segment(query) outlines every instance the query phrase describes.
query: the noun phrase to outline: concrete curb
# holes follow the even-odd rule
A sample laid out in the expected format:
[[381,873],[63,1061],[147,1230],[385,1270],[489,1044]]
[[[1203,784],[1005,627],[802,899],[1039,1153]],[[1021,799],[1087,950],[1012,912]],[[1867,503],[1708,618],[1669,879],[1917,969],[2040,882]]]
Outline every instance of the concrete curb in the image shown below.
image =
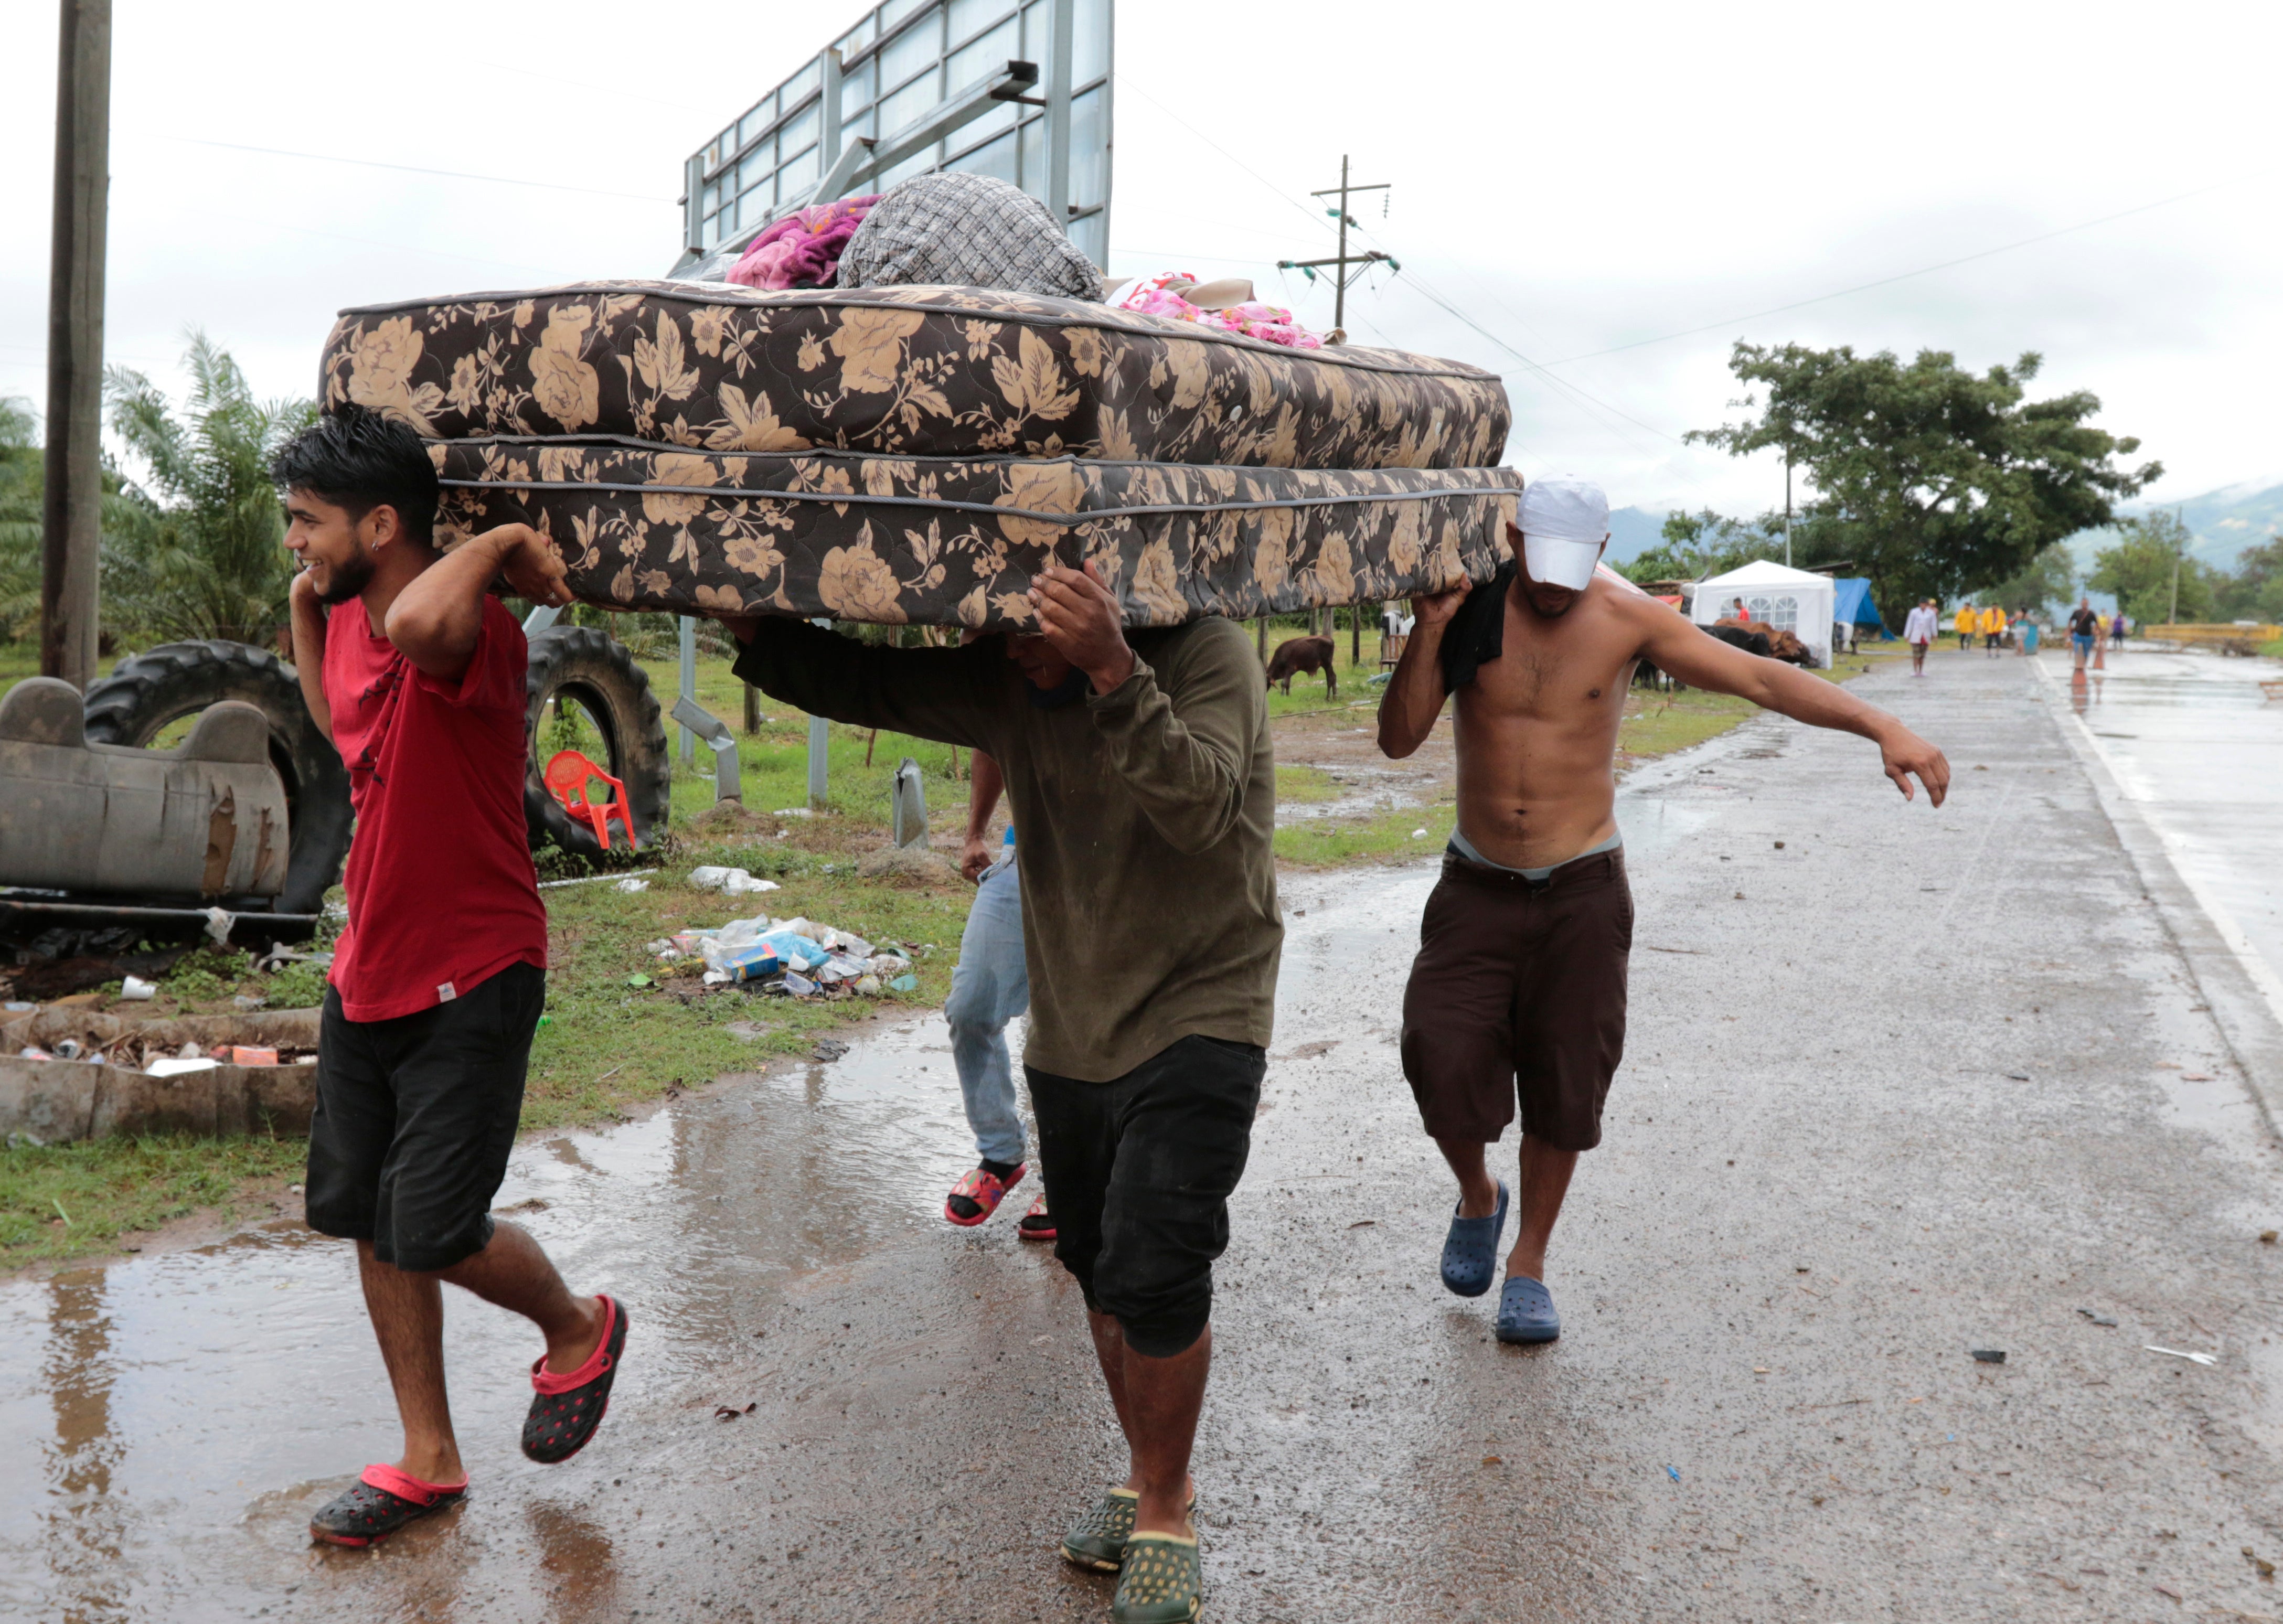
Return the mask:
[[315,1049],[320,1014],[316,1009],[144,1020],[52,1006],[0,1028],[0,1136],[22,1133],[51,1145],[117,1135],[178,1132],[216,1138],[264,1132],[306,1135],[314,1111],[316,1068],[312,1062],[249,1068],[229,1063],[160,1078],[125,1065],[16,1058],[15,1051],[26,1044],[49,1045],[66,1036],[105,1045],[125,1040],[168,1049],[192,1040],[212,1052],[229,1043]]
[[[2184,960],[2271,1132],[2283,1138],[2283,985],[2214,899],[2204,895],[2175,865],[2165,839],[2123,790],[2101,745],[2086,723],[2064,705],[2055,713],[2060,730],[2082,765],[2097,798]],[[2038,664],[2035,668],[2049,697],[2065,693],[2060,680]]]

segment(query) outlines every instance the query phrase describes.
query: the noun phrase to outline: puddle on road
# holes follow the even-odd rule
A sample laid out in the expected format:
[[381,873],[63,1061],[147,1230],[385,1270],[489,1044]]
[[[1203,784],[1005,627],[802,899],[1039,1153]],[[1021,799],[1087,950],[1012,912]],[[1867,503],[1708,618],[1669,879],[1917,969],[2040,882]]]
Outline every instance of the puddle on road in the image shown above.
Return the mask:
[[2160,833],[2175,861],[2202,898],[2239,931],[2269,971],[2271,986],[2283,981],[2283,867],[2273,858],[2283,841],[2283,703],[2267,699],[2260,685],[2278,674],[2272,660],[2134,651],[2118,657],[2103,671],[2068,672],[2040,664],[2039,673],[2083,722],[2121,789]]
[[[462,1448],[492,1515],[479,1527],[459,1511],[409,1528],[376,1558],[311,1549],[305,1519],[369,1461],[393,1458],[399,1441],[387,1384],[363,1314],[351,1247],[282,1219],[205,1247],[0,1286],[0,1434],[19,1469],[0,1490],[0,1614],[110,1620],[233,1619],[331,1594],[340,1561],[388,1560],[430,1617],[524,1614],[494,1587],[536,1551],[551,1618],[616,1616],[617,1555],[578,1506],[599,1466],[533,1467],[516,1450],[534,1340],[514,1317],[448,1292],[445,1349]],[[604,1130],[559,1134],[519,1145],[495,1205],[538,1237],[574,1286],[605,1283],[626,1295],[644,1350],[613,1397],[635,1414],[714,1371],[785,1295],[915,1233],[940,1236],[942,1195],[973,1158],[940,1014],[866,1030],[840,1061],[786,1066]],[[1432,866],[1297,880],[1277,1048],[1281,1057],[1316,1030],[1332,1050],[1372,1039],[1348,991],[1375,976],[1399,993]],[[1003,1221],[956,1243],[1041,1258]]]
[[[385,1376],[362,1313],[351,1247],[282,1219],[204,1247],[0,1285],[0,1433],[17,1467],[0,1493],[0,1615],[84,1620],[244,1618],[245,1594],[276,1597],[328,1557],[308,1547],[305,1518],[369,1460],[393,1458],[398,1441]],[[618,1395],[627,1404],[707,1366],[790,1282],[866,1255],[901,1231],[937,1227],[942,1194],[972,1159],[941,1015],[869,1032],[840,1062],[802,1065],[671,1105],[643,1121],[521,1145],[496,1203],[538,1236],[573,1284],[608,1282],[627,1297],[645,1352]],[[513,1317],[448,1292],[447,1340],[455,1413],[473,1476],[489,1487],[534,1474],[514,1447],[527,1393],[531,1332]],[[607,1604],[610,1548],[580,1533],[577,1512],[539,1499],[528,1517],[557,1596]],[[452,1517],[392,1542],[392,1558],[442,1537]],[[439,1572],[439,1605],[449,1606],[453,1581]]]

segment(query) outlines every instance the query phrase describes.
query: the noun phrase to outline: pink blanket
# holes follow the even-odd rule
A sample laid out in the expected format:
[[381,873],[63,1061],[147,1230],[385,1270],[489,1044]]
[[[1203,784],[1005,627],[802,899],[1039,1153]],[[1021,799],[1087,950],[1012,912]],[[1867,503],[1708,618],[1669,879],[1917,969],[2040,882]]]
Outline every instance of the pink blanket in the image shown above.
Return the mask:
[[1197,286],[1195,278],[1185,273],[1166,273],[1140,282],[1115,301],[1116,307],[1240,333],[1288,347],[1310,350],[1323,347],[1321,337],[1296,322],[1289,310],[1252,300],[1219,309],[1204,309],[1180,296],[1183,291]]
[[728,281],[767,291],[830,285],[845,245],[879,196],[876,195],[845,198],[798,211],[767,226],[727,275]]

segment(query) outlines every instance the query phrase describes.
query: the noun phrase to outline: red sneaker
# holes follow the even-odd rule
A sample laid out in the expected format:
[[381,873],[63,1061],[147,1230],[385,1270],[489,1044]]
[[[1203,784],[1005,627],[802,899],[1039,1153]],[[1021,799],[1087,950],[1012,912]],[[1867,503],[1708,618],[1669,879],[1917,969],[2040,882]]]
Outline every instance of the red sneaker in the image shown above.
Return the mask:
[[[944,1216],[952,1224],[971,1228],[986,1222],[995,1211],[1007,1194],[1024,1178],[1027,1164],[1018,1164],[1004,1181],[978,1166],[963,1176],[947,1199]],[[957,1204],[964,1201],[972,1210],[963,1214]]]

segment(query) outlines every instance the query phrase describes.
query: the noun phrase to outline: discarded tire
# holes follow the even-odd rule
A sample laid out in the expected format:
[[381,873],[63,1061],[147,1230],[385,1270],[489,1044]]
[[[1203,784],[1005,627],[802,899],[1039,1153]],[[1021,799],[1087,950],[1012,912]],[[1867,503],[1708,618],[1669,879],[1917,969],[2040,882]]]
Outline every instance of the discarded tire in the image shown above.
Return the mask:
[[[527,765],[524,804],[533,848],[549,843],[580,857],[599,857],[604,850],[590,825],[565,812],[542,782],[545,765],[561,748],[577,748],[623,784],[634,820],[633,834],[645,847],[666,825],[670,809],[671,759],[661,710],[645,675],[627,649],[603,631],[558,625],[531,635],[526,684]],[[608,821],[613,850],[624,850],[625,823],[614,813]]]
[[284,783],[288,810],[290,848],[286,884],[274,905],[282,913],[316,914],[339,876],[350,843],[352,817],[347,770],[338,752],[310,717],[294,669],[267,651],[236,642],[210,641],[163,645],[119,662],[112,675],[89,687],[85,699],[86,736],[90,742],[144,749],[170,724],[222,701],[241,701],[260,708],[269,721],[271,760]]

